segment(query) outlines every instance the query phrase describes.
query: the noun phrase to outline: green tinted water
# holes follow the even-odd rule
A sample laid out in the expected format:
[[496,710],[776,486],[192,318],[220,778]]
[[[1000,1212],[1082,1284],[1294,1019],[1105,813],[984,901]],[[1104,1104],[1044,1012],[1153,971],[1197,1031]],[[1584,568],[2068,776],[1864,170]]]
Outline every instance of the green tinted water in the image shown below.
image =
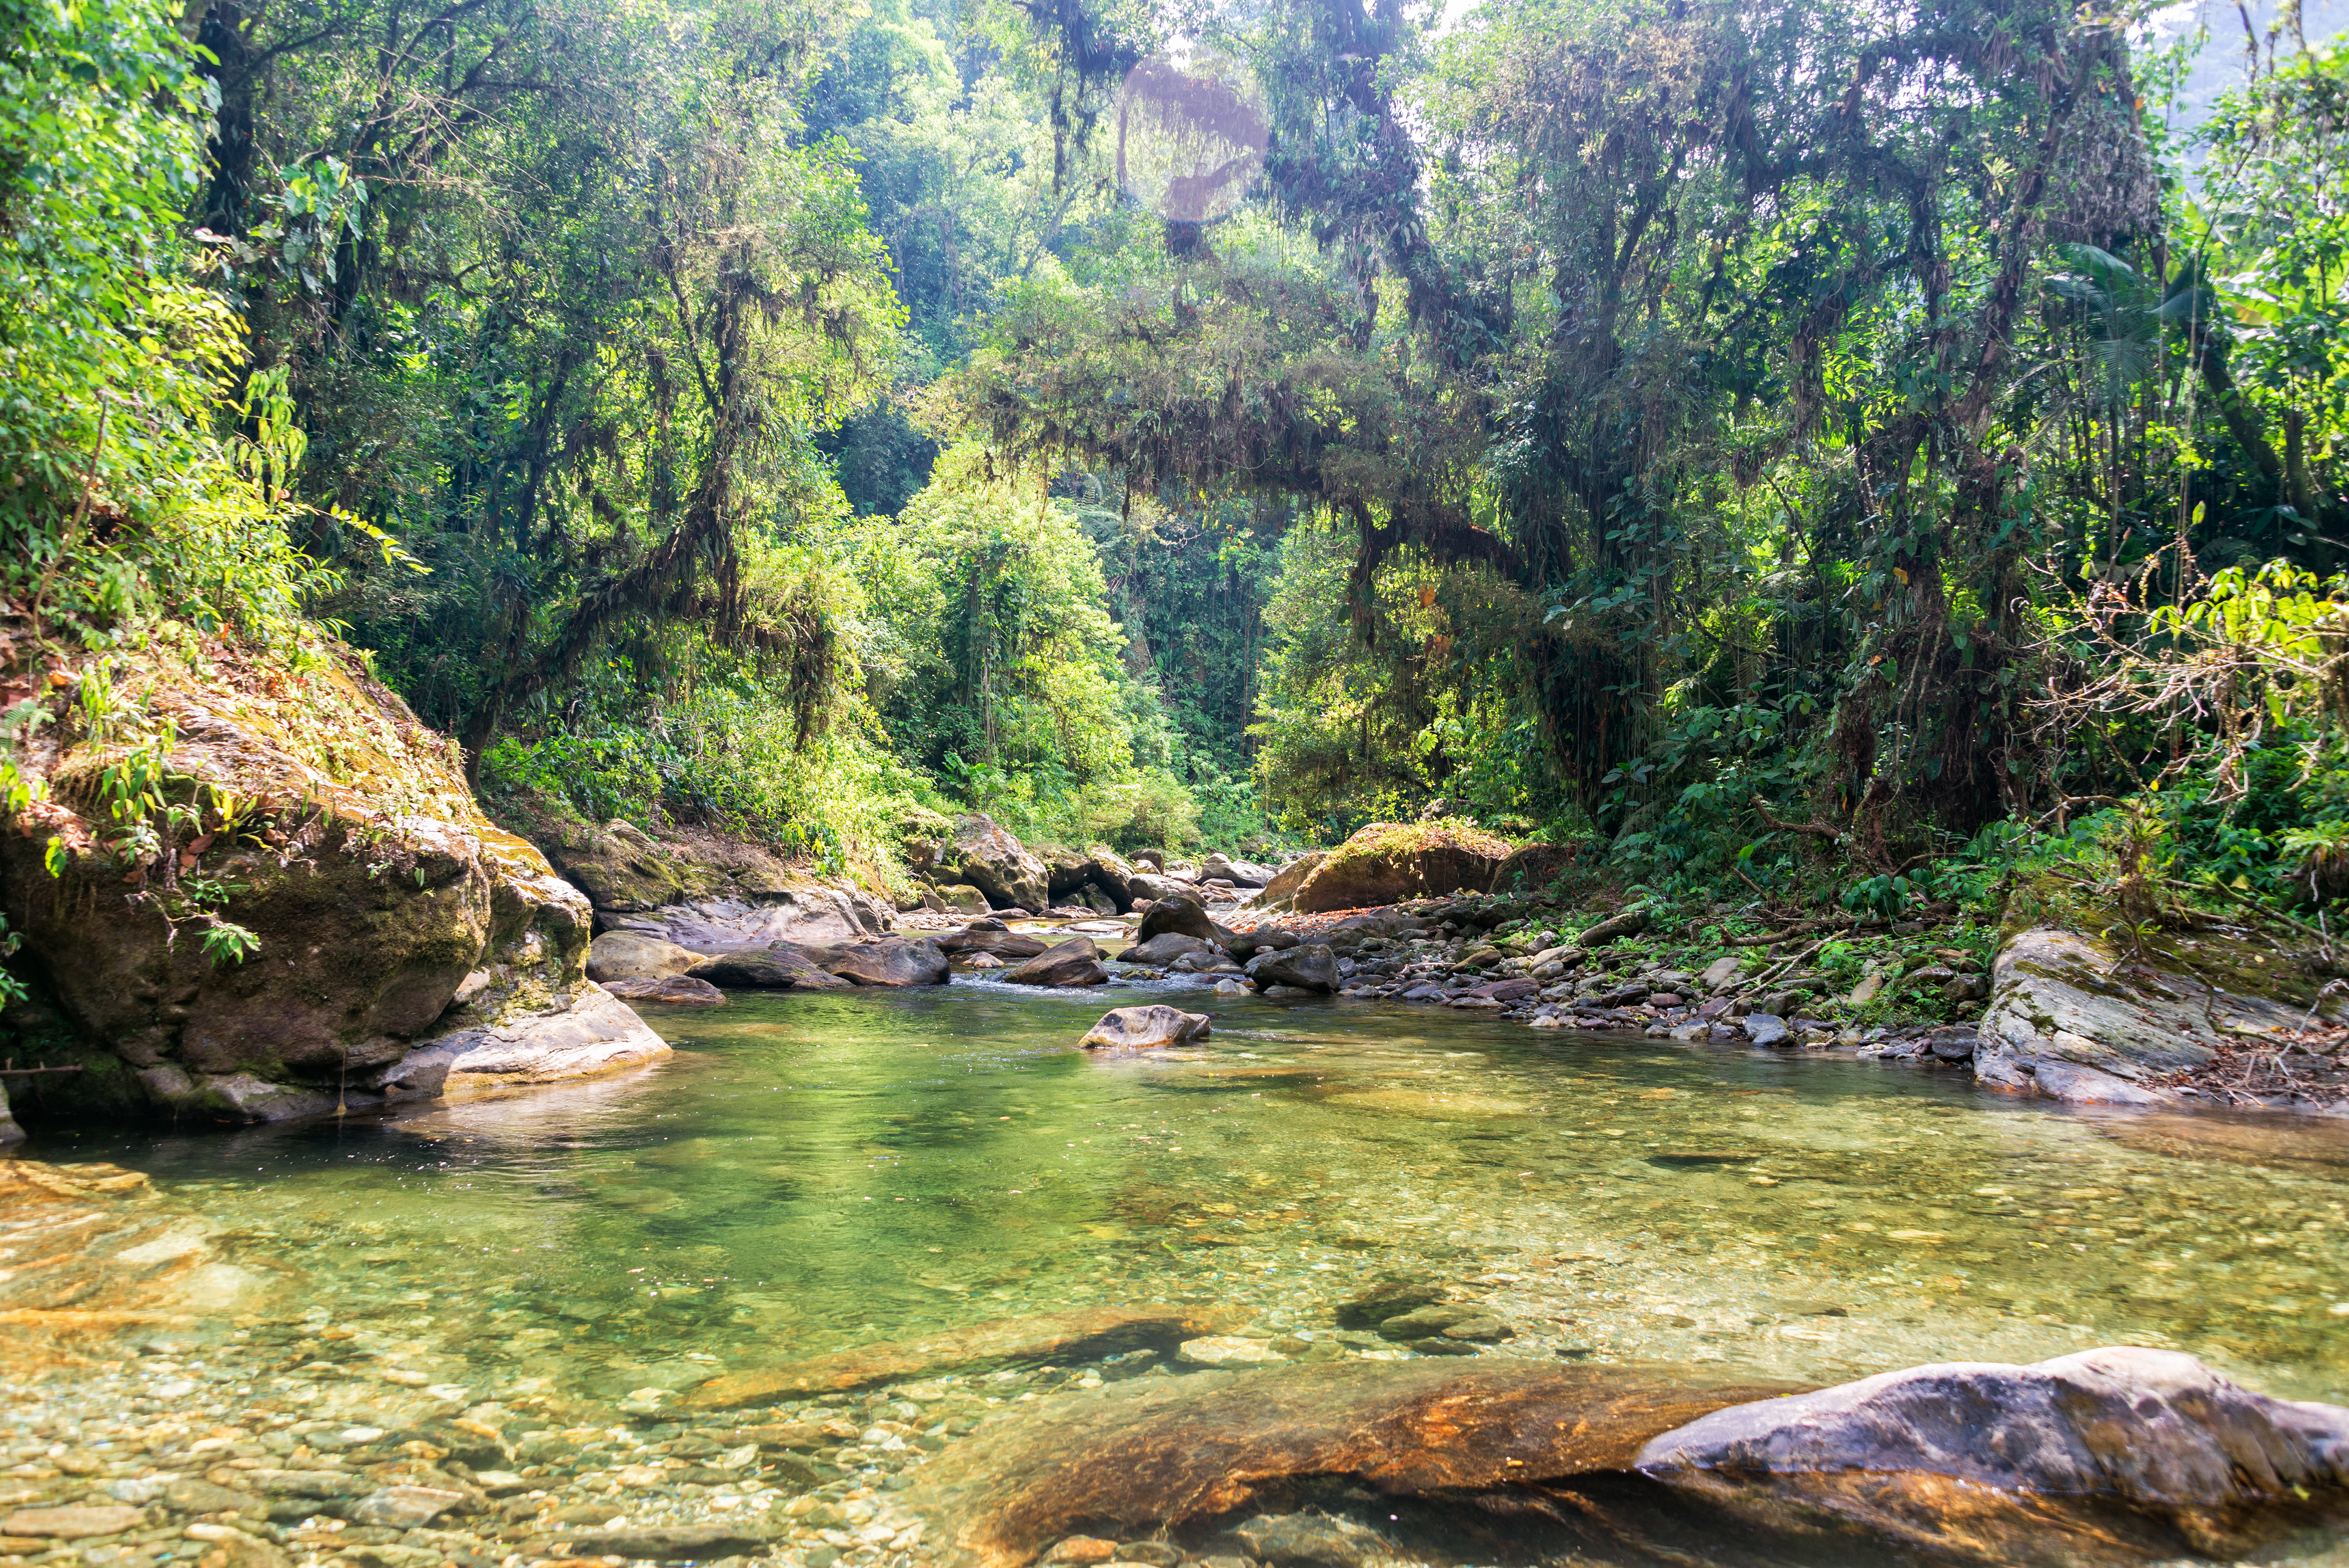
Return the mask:
[[1387,1276],[1443,1279],[1500,1312],[1518,1336],[1492,1355],[1717,1362],[1819,1382],[1940,1358],[2030,1360],[2103,1342],[2182,1347],[2274,1394],[2349,1402],[2349,1140],[2341,1130],[2218,1119],[2091,1118],[1984,1096],[1958,1079],[1899,1067],[1529,1030],[1439,1009],[1165,993],[1217,1016],[1213,1041],[1178,1057],[1102,1058],[1071,1047],[1103,1006],[1148,998],[1135,986],[1064,997],[961,980],[935,991],[734,996],[721,1011],[657,1016],[678,1056],[626,1078],[333,1124],[185,1136],[47,1140],[33,1157],[125,1163],[224,1222],[240,1253],[293,1264],[318,1315],[396,1315],[426,1376],[480,1393],[531,1376],[599,1399],[982,1320],[1099,1304],[1210,1300],[1239,1305],[1259,1332],[1328,1334],[1331,1306]]

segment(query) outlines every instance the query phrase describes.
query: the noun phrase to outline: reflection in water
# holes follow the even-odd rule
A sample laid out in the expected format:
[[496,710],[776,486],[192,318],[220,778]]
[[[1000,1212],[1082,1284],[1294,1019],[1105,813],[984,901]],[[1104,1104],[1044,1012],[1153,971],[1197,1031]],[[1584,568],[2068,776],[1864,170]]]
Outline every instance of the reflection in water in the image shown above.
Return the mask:
[[1930,1359],[2027,1360],[2116,1341],[2188,1349],[2271,1393],[2349,1403],[2349,1139],[2332,1128],[2080,1116],[1982,1096],[1958,1081],[1893,1068],[1533,1032],[1438,1010],[1179,995],[1218,1017],[1214,1039],[1182,1059],[1086,1057],[1069,1047],[1118,993],[1058,997],[960,981],[942,991],[735,996],[722,1012],[655,1020],[681,1048],[672,1062],[620,1078],[347,1121],[198,1137],[49,1140],[34,1158],[111,1160],[141,1169],[228,1224],[242,1244],[295,1264],[335,1317],[398,1312],[430,1376],[450,1384],[538,1375],[604,1398],[992,1318],[1099,1304],[1204,1301],[1237,1305],[1260,1330],[1329,1330],[1333,1305],[1387,1276],[1446,1279],[1516,1329],[1491,1355],[1717,1362],[1760,1376],[1826,1382]]

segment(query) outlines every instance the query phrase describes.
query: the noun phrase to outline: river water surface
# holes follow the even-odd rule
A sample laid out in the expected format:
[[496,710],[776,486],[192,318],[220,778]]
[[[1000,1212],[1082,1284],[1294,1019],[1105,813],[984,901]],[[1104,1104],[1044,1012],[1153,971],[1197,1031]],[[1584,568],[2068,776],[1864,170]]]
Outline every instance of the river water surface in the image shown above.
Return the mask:
[[[1955,1075],[1846,1059],[1527,1029],[1440,1009],[1340,1001],[1291,1004],[1131,985],[1059,995],[961,979],[936,990],[731,995],[724,1009],[655,1016],[678,1055],[627,1078],[321,1124],[186,1135],[47,1138],[32,1157],[119,1162],[219,1220],[243,1252],[295,1264],[318,1315],[388,1317],[434,1384],[481,1398],[531,1377],[585,1397],[644,1404],[715,1375],[999,1318],[1092,1305],[1216,1302],[1292,1356],[1404,1355],[1367,1335],[1333,1335],[1331,1308],[1385,1278],[1443,1279],[1517,1331],[1485,1355],[1706,1363],[1821,1383],[1944,1358],[2026,1361],[2109,1342],[2181,1348],[2271,1394],[2349,1403],[2349,1139],[2341,1129],[2226,1119],[2095,1117],[1983,1095]],[[1112,1058],[1071,1048],[1105,1006],[1162,997],[1216,1014],[1214,1038],[1193,1052]]]

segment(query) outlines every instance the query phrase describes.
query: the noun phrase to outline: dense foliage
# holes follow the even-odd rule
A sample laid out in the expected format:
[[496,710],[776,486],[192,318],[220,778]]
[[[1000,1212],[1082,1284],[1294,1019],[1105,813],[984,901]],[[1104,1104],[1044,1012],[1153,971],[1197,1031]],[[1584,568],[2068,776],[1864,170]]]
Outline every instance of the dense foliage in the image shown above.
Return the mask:
[[[1034,837],[1123,843],[1324,839],[1438,800],[1514,834],[1595,839],[1635,879],[1830,884],[1857,908],[1989,888],[2014,856],[2120,830],[2253,888],[2323,893],[2349,872],[2349,789],[2334,700],[2349,420],[2341,320],[2349,258],[2349,51],[2273,46],[2207,125],[2172,131],[2160,96],[2179,70],[2119,13],[2044,1],[1486,0],[1440,37],[1402,5],[1028,6],[495,0],[419,15],[392,0],[213,0],[189,26],[134,0],[46,0],[0,10],[0,458],[7,594],[26,635],[105,641],[164,614],[268,642],[336,624],[516,811],[693,820],[754,831],[828,867],[886,868],[908,812],[973,806]],[[1247,186],[1143,190],[1118,105],[1134,84],[1184,83],[1263,152]]]

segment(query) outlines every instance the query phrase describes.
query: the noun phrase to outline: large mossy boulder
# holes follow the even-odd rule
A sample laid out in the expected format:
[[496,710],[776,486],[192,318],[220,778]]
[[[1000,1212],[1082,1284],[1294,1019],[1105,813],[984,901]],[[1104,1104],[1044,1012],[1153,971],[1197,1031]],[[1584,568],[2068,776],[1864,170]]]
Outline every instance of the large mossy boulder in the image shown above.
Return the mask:
[[[0,683],[0,708],[49,711],[16,758],[37,797],[0,822],[0,909],[23,947],[8,965],[33,990],[6,1020],[14,1037],[87,1070],[58,1078],[45,1099],[57,1118],[140,1111],[242,1121],[296,1116],[397,1096],[596,1073],[667,1053],[659,1037],[585,977],[590,905],[530,844],[490,824],[462,779],[452,746],[424,727],[345,649],[322,644],[298,666],[179,632],[171,645],[130,662],[64,667]],[[151,816],[145,838],[125,832],[109,783],[125,769],[160,771],[178,817]],[[217,923],[240,928],[257,945],[241,957],[216,936]],[[114,716],[96,733],[84,721],[92,710]],[[109,688],[79,701],[88,681]]]
[[957,817],[949,853],[962,882],[978,889],[995,908],[1020,908],[1035,913],[1050,906],[1050,873],[1046,866],[1015,837],[984,815],[974,813]]
[[[1301,913],[1312,913],[1389,904],[1413,898],[1485,891],[1511,852],[1507,842],[1460,821],[1375,823],[1365,826],[1327,854],[1296,889],[1293,906]],[[1266,891],[1268,903],[1281,879],[1277,876]]]
[[532,821],[527,827],[556,869],[589,897],[599,930],[638,934],[706,954],[781,943],[833,944],[876,938],[895,926],[894,911],[887,903],[850,883],[819,877],[757,843],[700,831],[664,829],[660,837],[616,818],[598,827],[574,821]]

